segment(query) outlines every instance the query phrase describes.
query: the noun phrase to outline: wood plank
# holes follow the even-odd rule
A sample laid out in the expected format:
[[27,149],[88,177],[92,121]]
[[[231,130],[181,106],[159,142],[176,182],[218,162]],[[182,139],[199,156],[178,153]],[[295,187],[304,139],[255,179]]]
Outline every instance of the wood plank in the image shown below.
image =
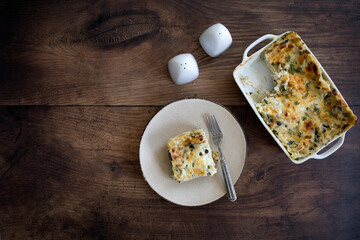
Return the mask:
[[[356,126],[348,132],[344,145],[326,160],[311,160],[299,166],[291,163],[262,126],[250,107],[229,107],[244,129],[248,143],[246,164],[239,180],[235,186],[239,198],[233,204],[224,197],[208,205],[192,208],[179,206],[166,201],[156,194],[143,179],[138,157],[139,144],[142,133],[150,120],[161,107],[0,107],[0,233],[2,239],[184,239],[192,238],[203,239],[352,239],[360,237],[359,204],[360,188],[357,184],[360,180],[359,144],[360,128]],[[354,107],[354,112],[359,115],[360,107]]]
[[[303,38],[328,72],[350,105],[360,105],[360,98],[357,92],[360,60],[360,36],[359,5],[358,1],[266,1],[221,1],[221,8],[218,1],[195,2],[191,1],[127,1],[110,0],[97,2],[91,1],[58,1],[54,2],[24,1],[2,1],[0,11],[0,24],[2,31],[0,37],[0,105],[163,105],[178,99],[198,97],[208,99],[226,105],[246,105],[245,100],[232,78],[232,71],[241,61],[243,52],[250,43],[264,34],[270,33],[277,34],[290,30],[297,31]],[[233,46],[219,58],[210,58],[201,48],[198,38],[205,28],[219,21],[228,27],[233,36]],[[191,52],[199,62],[200,76],[195,82],[182,86],[178,86],[172,83],[167,69],[167,61],[178,53]]]

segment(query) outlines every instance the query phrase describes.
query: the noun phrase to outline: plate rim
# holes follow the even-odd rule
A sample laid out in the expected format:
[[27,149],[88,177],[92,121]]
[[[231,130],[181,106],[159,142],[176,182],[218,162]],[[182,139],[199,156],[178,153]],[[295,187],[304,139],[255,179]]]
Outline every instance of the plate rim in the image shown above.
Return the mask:
[[153,187],[149,182],[145,176],[143,166],[141,163],[141,147],[143,143],[145,133],[149,127],[150,124],[156,116],[166,108],[173,104],[184,101],[193,101],[191,100],[200,101],[204,101],[209,103],[214,104],[220,107],[230,114],[240,128],[244,139],[244,145],[245,143],[244,150],[244,162],[241,169],[240,173],[238,177],[233,183],[234,187],[238,181],[244,169],[248,153],[247,148],[247,138],[244,130],[240,123],[233,113],[223,105],[213,101],[202,98],[185,98],[181,99],[172,101],[165,105],[153,115],[147,124],[142,134],[139,146],[139,163],[141,168],[142,176],[147,184],[149,185],[151,189],[163,199],[164,199],[169,202],[180,206],[190,207],[194,207],[206,205],[214,202],[220,199],[226,195],[226,191],[218,197],[209,201],[204,202],[197,204],[196,203],[190,204],[182,204],[171,200],[161,194],[155,189]]

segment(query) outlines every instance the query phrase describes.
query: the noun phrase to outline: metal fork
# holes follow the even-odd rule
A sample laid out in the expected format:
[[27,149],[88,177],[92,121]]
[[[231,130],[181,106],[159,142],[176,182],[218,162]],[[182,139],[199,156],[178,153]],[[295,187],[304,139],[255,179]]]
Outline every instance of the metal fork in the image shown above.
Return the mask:
[[238,198],[237,197],[234,187],[226,161],[224,156],[222,153],[220,146],[222,142],[223,138],[223,134],[216,119],[214,115],[210,116],[207,116],[207,122],[208,128],[210,132],[213,143],[216,145],[219,151],[221,167],[224,178],[225,183],[227,192],[227,195],[230,200],[230,201],[234,201]]

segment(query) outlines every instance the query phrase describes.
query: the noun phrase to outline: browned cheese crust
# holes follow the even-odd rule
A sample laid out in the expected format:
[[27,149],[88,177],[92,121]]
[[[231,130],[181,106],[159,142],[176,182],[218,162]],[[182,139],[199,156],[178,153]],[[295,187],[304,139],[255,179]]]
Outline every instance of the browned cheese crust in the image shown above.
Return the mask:
[[294,32],[289,32],[280,38],[264,50],[261,56],[271,71],[274,77],[275,85],[274,91],[260,103],[256,105],[258,111],[273,132],[287,150],[293,160],[300,160],[316,152],[323,146],[329,143],[335,138],[346,131],[354,125],[357,119],[340,94],[322,72],[321,66],[298,35]]

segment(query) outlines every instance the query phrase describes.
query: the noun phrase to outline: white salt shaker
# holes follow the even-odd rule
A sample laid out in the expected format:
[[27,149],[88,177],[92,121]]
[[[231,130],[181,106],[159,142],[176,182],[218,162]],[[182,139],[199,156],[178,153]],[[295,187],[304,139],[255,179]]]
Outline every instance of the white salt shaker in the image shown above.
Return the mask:
[[169,60],[168,65],[168,69],[171,77],[174,83],[180,85],[188,83],[193,81],[199,76],[199,72],[198,65],[195,59],[192,54],[188,53],[183,53],[185,54],[180,54],[176,56]]
[[211,26],[202,33],[199,39],[200,43],[202,47],[208,55],[212,57],[216,57],[223,53],[225,51],[230,47],[232,43],[232,39],[231,35],[229,31],[223,24],[219,23],[218,23]]

